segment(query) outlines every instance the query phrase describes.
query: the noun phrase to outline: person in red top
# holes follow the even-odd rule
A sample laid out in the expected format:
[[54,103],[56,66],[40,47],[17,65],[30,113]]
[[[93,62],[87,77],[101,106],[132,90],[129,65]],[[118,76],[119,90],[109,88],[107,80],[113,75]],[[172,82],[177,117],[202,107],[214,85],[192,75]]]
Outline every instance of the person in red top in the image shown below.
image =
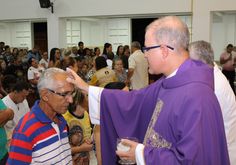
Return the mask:
[[227,48],[225,52],[221,54],[220,58],[220,62],[222,65],[222,71],[223,73],[229,81],[232,89],[235,94],[234,80],[235,78],[235,67],[236,57],[236,53],[234,52],[233,51],[233,46],[232,44],[228,44]]

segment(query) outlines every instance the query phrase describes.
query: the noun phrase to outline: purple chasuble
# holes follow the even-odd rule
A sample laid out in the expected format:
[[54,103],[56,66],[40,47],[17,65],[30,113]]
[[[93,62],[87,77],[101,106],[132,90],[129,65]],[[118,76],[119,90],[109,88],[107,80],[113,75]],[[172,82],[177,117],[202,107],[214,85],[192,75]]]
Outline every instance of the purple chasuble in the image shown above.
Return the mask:
[[144,158],[146,165],[159,164],[185,164],[208,165],[229,164],[229,160],[222,116],[219,104],[214,93],[214,80],[213,69],[199,61],[188,59],[179,68],[175,76],[167,79],[163,78],[145,88],[136,91],[128,92],[116,90],[110,90],[104,89],[101,98],[100,113],[101,137],[102,165],[112,165],[117,163],[118,158],[115,153],[116,149],[116,137],[137,137],[140,143],[145,144],[144,154]]

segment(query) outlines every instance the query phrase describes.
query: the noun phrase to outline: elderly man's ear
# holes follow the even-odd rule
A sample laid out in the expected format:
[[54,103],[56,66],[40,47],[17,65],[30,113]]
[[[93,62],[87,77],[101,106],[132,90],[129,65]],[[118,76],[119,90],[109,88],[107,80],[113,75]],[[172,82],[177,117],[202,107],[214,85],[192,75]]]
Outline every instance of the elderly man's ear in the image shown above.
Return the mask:
[[48,90],[44,89],[42,89],[40,95],[41,93],[41,99],[45,101],[48,101],[48,94],[49,94]]

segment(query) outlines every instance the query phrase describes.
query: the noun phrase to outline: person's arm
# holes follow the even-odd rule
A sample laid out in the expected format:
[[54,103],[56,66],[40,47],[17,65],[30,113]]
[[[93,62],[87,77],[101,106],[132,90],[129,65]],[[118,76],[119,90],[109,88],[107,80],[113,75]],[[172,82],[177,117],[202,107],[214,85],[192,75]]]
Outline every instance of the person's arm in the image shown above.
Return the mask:
[[31,79],[30,78],[29,83],[34,85],[37,86],[38,82],[38,81]]
[[91,151],[92,149],[92,144],[87,144],[85,141],[81,146],[71,147],[71,153],[74,154],[85,151]]
[[0,110],[0,127],[3,127],[8,121],[13,119],[14,117],[14,113],[12,109],[8,108],[6,109],[4,109]]
[[38,82],[39,81],[34,80],[34,74],[32,70],[30,68],[28,71],[28,77],[29,83],[34,85],[37,86]]
[[0,92],[6,96],[9,94],[1,87],[0,88]]
[[10,150],[9,153],[9,157],[6,164],[9,165],[18,164],[27,165],[31,164],[32,158],[32,151],[33,147],[29,140],[29,138],[24,134],[20,131],[17,131],[15,130],[12,137]]
[[130,80],[133,75],[134,71],[134,69],[133,68],[129,68],[128,70],[127,79],[126,78],[125,83],[128,87],[131,83],[131,81]]
[[95,129],[94,130],[94,139],[96,148],[96,152],[98,165],[102,165],[101,156],[101,148],[100,133],[100,125],[96,125]]
[[43,69],[47,69],[45,63],[41,63],[41,65],[45,68]]
[[51,68],[55,66],[54,65],[53,61],[50,61],[49,63],[49,67],[47,68]]
[[231,60],[233,58],[230,56],[226,59],[225,60],[222,56],[220,59],[220,63],[223,64],[224,64]]
[[127,78],[124,83],[128,86],[131,84],[131,80],[130,80],[134,73],[134,70],[136,66],[136,64],[135,60],[133,56],[130,56],[128,60],[129,62],[129,67],[128,71]]

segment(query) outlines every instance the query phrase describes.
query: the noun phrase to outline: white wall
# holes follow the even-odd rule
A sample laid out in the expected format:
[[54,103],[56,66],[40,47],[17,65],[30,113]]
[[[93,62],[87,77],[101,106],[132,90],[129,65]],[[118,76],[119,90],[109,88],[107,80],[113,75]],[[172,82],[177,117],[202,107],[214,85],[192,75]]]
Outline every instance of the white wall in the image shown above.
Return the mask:
[[[5,14],[0,14],[0,21],[21,19],[43,19],[48,21],[48,37],[49,49],[54,46],[59,47],[65,47],[65,41],[63,37],[59,37],[64,30],[59,28],[58,26],[64,26],[64,23],[59,19],[71,17],[106,16],[136,14],[146,14],[181,13],[191,13],[191,0],[167,0],[163,1],[155,0],[148,0],[144,1],[138,0],[122,0],[116,1],[96,0],[77,1],[73,0],[58,0],[54,1],[54,11],[53,15],[49,10],[40,8],[39,1],[37,0],[25,0],[17,1],[9,0],[2,2],[0,11]],[[212,24],[212,16],[211,12],[218,11],[226,11],[235,10],[236,2],[235,0],[210,0],[206,2],[205,0],[198,0],[193,2],[193,41],[200,40],[205,40],[211,42],[216,37],[221,37],[215,35],[212,39],[213,29],[218,29]],[[106,27],[100,26],[102,30],[101,39],[102,43],[106,42],[107,37],[104,31],[107,31]],[[1,32],[0,41],[3,37],[5,42],[10,42],[9,36],[6,36],[4,30]],[[227,36],[224,43],[230,42],[236,37],[236,33],[232,36]],[[99,38],[100,34],[94,32],[95,27],[90,26],[92,33],[89,33],[90,36],[95,35]],[[217,52],[225,48],[225,43],[219,47],[217,45]],[[100,41],[94,41],[97,43],[90,43],[91,45],[95,44],[100,46]],[[65,36],[64,32],[61,36]],[[88,33],[85,28],[85,33]]]
[[[99,0],[88,0],[84,1],[78,0],[54,0],[54,12],[52,15],[49,10],[40,8],[39,0],[22,0],[18,1],[12,0],[8,0],[1,3],[1,13],[5,13],[0,15],[0,20],[20,19],[45,18],[51,17],[53,15],[59,17],[78,17],[91,16],[114,15],[135,14],[158,13],[188,12],[190,12],[191,8],[191,1],[181,0],[176,1],[172,0],[159,1],[157,0],[147,0],[143,1],[139,0],[128,0],[130,1],[124,0],[115,1]],[[20,6],[20,12],[18,12]],[[17,12],[11,12],[15,10]]]
[[215,57],[215,61],[219,61],[220,55],[224,50],[222,46],[225,45],[224,42],[224,33],[223,22],[221,23],[213,23],[212,28],[212,40],[211,38],[212,43],[211,43],[214,50]]
[[0,42],[3,41],[5,42],[5,45],[12,45],[12,41],[11,43],[12,40],[11,35],[12,37],[11,32],[11,27],[12,29],[11,23],[0,23]]

